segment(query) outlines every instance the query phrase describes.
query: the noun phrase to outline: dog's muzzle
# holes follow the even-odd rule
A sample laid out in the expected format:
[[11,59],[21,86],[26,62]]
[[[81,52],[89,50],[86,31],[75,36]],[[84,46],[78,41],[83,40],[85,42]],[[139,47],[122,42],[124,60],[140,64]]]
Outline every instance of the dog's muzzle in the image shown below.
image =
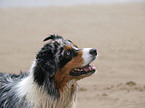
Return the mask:
[[72,70],[71,69],[70,75],[73,76],[85,76],[86,75],[87,76],[92,74],[96,71],[95,66],[90,65],[91,62],[96,59],[97,55],[97,50],[93,48],[83,48],[82,51],[83,53],[82,58],[84,59],[84,63],[83,64],[80,68],[76,68]]

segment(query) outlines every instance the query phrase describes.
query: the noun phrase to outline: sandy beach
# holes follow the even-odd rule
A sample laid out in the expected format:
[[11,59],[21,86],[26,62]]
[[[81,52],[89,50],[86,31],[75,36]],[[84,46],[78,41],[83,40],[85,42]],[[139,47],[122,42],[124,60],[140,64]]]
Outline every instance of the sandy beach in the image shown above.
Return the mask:
[[43,44],[42,41],[49,33],[56,33],[62,35],[66,39],[70,39],[80,47],[82,48],[87,47],[92,47],[97,49],[99,55],[97,59],[93,63],[97,67],[97,71],[93,76],[79,81],[78,98],[78,108],[145,108],[145,3],[124,3],[120,4],[88,5],[68,6],[60,7],[54,6],[43,7],[25,8],[6,8],[0,9],[0,72],[10,73],[14,73],[18,74],[21,71],[28,72],[32,62],[35,58],[36,53],[37,53]]

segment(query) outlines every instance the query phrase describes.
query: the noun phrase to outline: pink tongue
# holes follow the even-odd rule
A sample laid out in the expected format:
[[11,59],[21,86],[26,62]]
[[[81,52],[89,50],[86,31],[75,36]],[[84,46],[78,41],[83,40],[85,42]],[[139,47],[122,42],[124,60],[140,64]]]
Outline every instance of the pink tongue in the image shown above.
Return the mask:
[[90,68],[86,67],[82,69],[85,71],[89,71],[89,69]]

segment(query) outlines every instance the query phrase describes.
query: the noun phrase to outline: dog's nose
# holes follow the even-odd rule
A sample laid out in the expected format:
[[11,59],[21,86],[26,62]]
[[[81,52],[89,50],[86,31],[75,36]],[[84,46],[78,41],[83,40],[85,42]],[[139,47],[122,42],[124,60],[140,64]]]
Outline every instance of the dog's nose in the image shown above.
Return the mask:
[[93,48],[94,49],[90,49],[89,53],[94,56],[98,55],[97,54],[97,50]]

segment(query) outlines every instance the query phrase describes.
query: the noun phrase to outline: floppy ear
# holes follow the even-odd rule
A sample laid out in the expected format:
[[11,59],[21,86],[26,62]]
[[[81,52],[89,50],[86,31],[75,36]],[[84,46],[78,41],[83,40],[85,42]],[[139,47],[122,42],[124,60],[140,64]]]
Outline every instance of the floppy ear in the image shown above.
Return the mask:
[[62,38],[62,37],[56,34],[49,34],[48,37],[47,37],[42,41],[44,42],[48,40],[53,39],[51,40]]
[[55,96],[57,92],[55,88],[55,84],[54,79],[57,67],[56,59],[54,55],[55,55],[53,50],[55,49],[50,45],[48,44],[49,45],[45,45],[38,53],[36,57],[36,65],[34,69],[34,81],[38,83],[39,86],[44,87],[45,91],[46,89],[48,93],[52,95],[55,94]]
[[40,65],[38,66],[42,69],[40,70],[46,71],[44,72],[50,75],[48,76],[52,76],[55,74],[51,72],[55,72],[56,71],[56,67],[57,63],[56,65],[56,60],[54,56],[54,52],[51,48],[43,49],[42,47],[41,52],[40,50],[36,57],[37,61],[37,65]]

